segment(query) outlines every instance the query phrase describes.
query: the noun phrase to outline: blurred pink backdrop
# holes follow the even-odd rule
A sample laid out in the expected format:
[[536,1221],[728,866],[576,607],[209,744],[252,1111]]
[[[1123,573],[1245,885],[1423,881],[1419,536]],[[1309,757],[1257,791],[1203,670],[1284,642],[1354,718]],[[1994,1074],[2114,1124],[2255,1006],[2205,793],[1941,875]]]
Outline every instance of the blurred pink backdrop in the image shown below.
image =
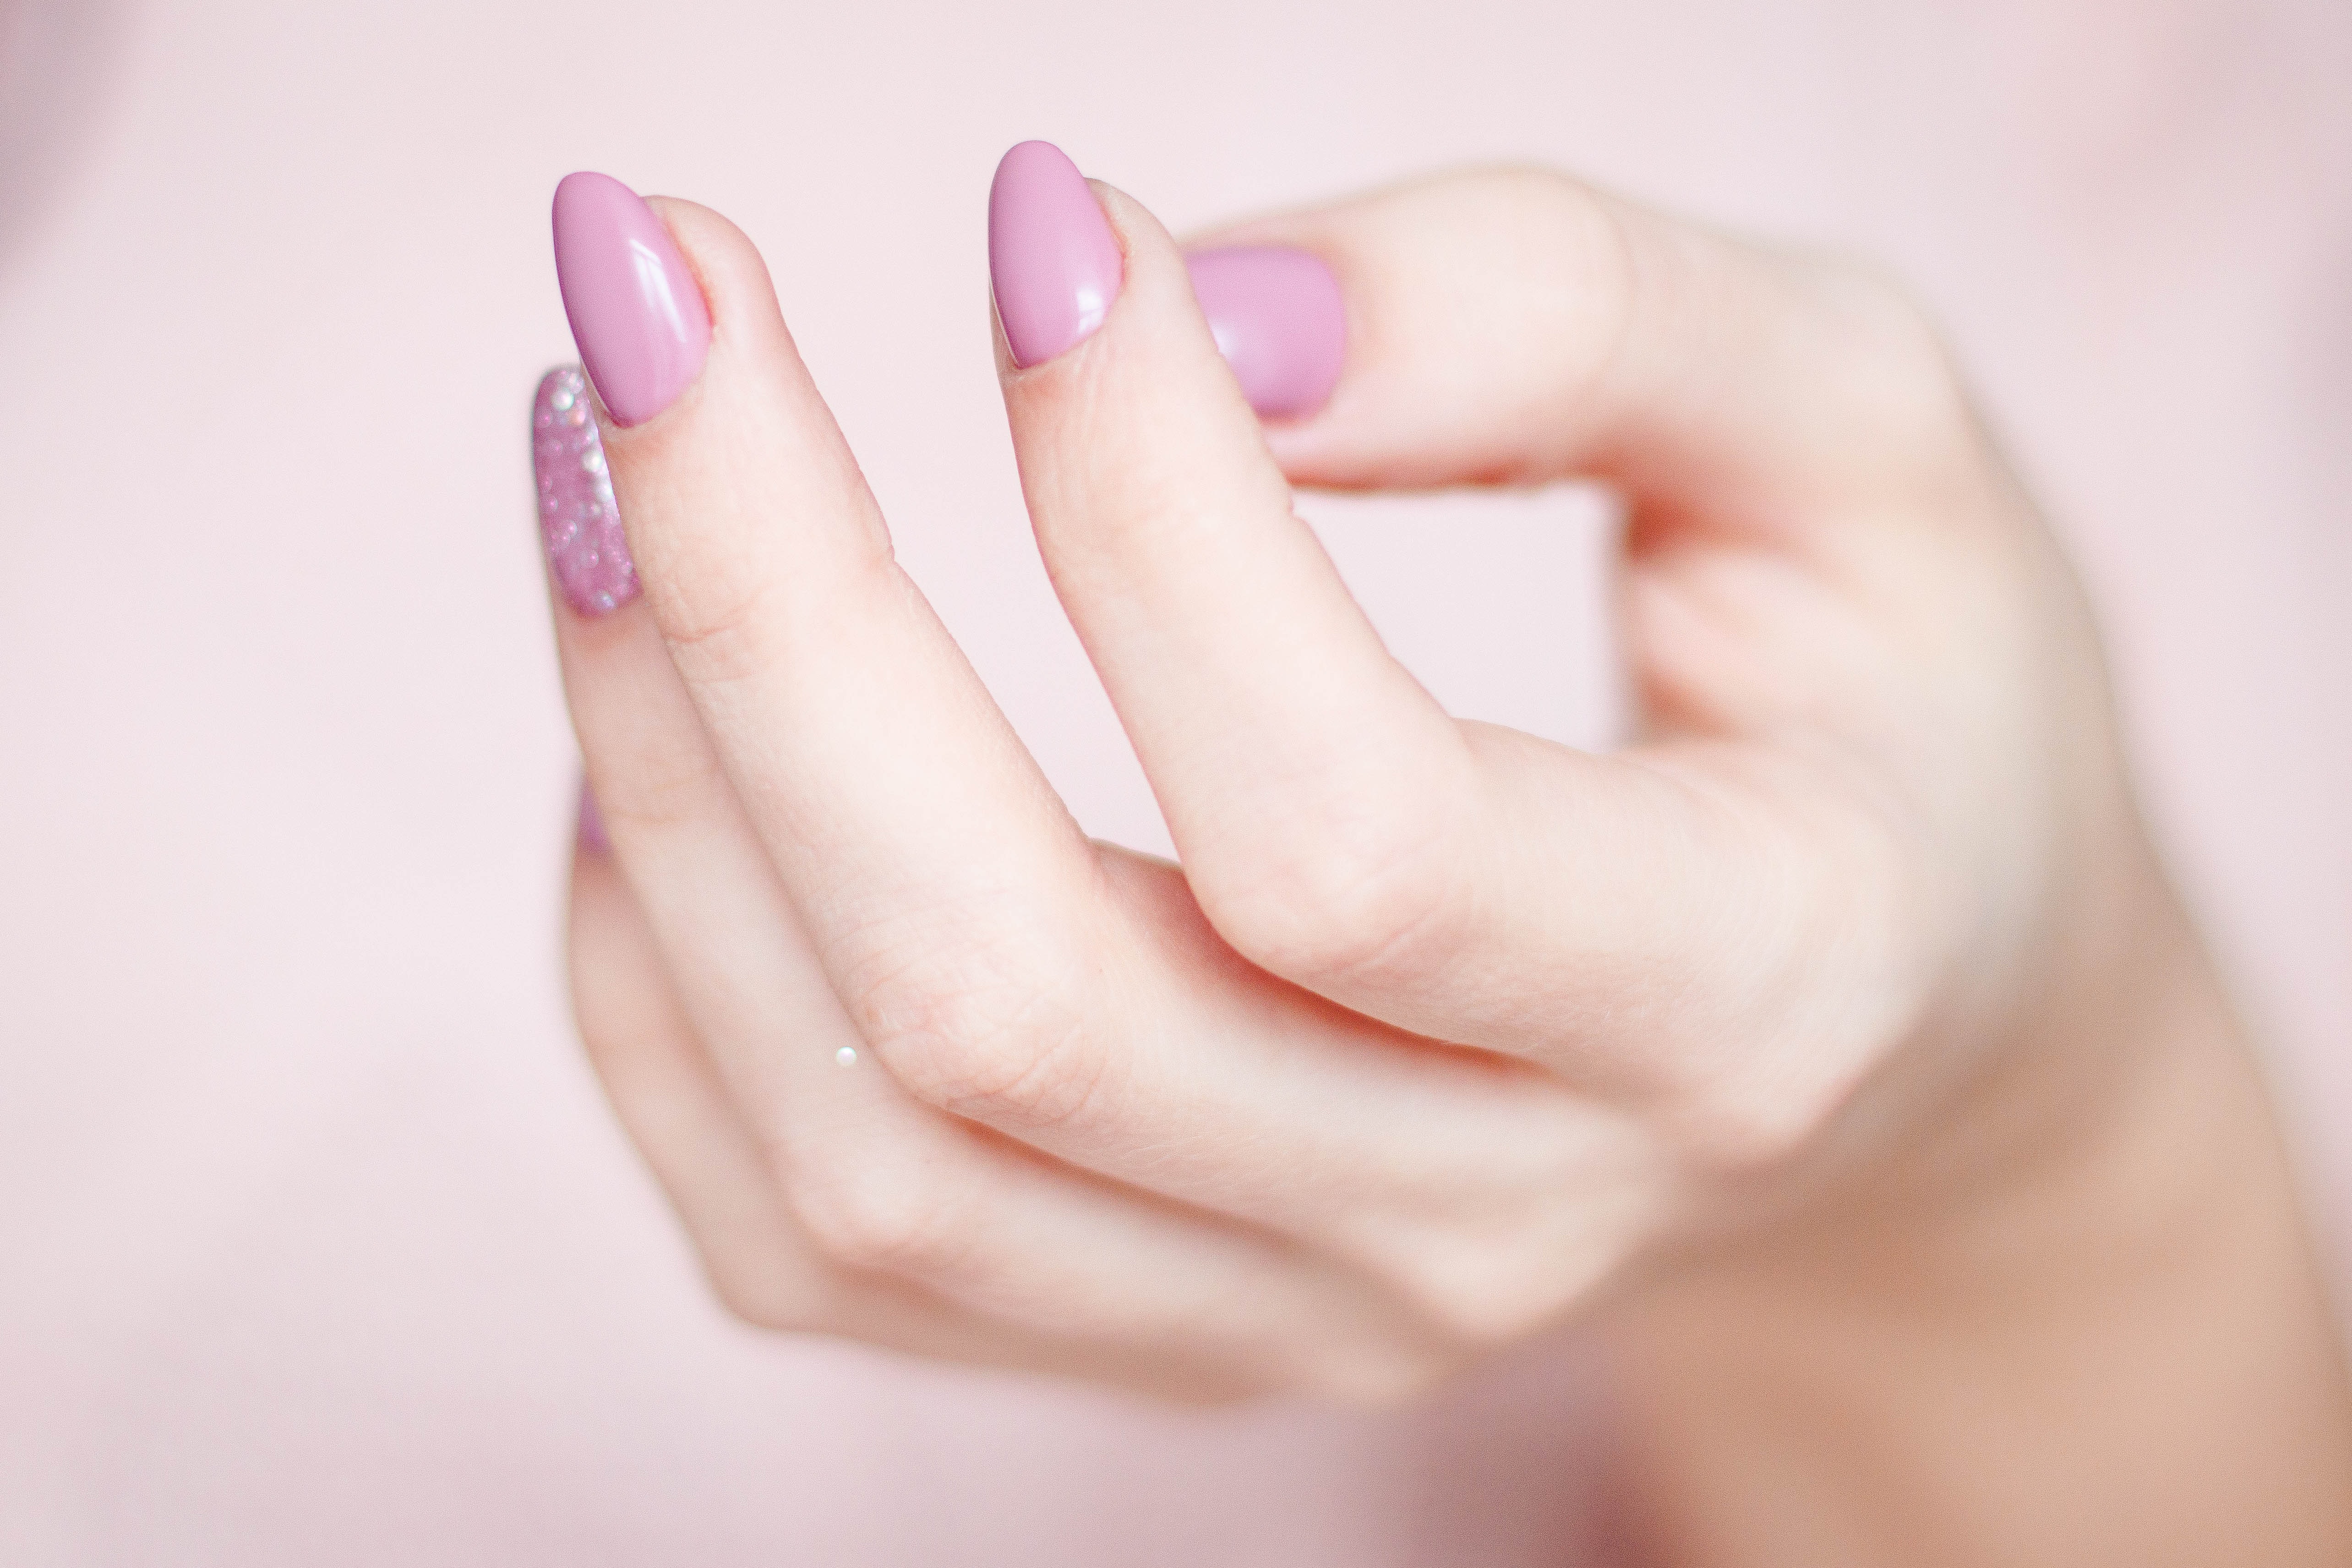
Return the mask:
[[[311,0],[0,1],[0,1561],[30,1563],[397,1563],[1527,1564],[1579,1561],[1600,1415],[1568,1342],[1392,1418],[1282,1410],[1191,1415],[736,1331],[716,1311],[569,1042],[554,934],[573,763],[545,634],[524,416],[538,372],[570,355],[544,226],[553,181],[578,166],[719,205],[764,245],[798,337],[895,520],[904,554],[1084,819],[1107,836],[1159,843],[1150,805],[1027,543],[990,364],[982,219],[990,168],[1013,140],[1045,135],[1181,227],[1468,160],[1542,160],[1720,220],[1883,252],[1939,306],[2105,610],[2154,816],[2266,1040],[2336,1251],[2352,1205],[2352,739],[2343,699],[2352,534],[2352,16],[2339,5],[2154,0],[1892,6],[1865,0],[1270,5],[1264,0],[789,7],[715,0],[323,6]],[[1460,710],[1595,739],[1614,722],[1589,496],[1323,507],[1334,549],[1404,656]]]

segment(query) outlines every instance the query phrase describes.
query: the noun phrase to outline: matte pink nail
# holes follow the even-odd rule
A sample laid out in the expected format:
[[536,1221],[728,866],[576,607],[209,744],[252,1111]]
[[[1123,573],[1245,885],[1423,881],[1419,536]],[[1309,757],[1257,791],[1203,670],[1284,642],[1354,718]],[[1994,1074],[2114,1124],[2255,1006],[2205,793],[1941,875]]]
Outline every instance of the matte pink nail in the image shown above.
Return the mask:
[[1312,252],[1286,247],[1244,246],[1196,251],[1186,259],[1193,288],[1216,342],[1254,409],[1264,418],[1296,418],[1314,413],[1328,401],[1339,378],[1346,350],[1345,309],[1339,283],[1328,265]]
[[1123,257],[1096,198],[1078,170],[1059,149],[1045,142],[1030,140],[1010,149],[999,164],[990,195],[989,250],[996,309],[1014,363],[1025,368],[1055,357],[1088,337],[1101,325],[1123,282]]
[[585,376],[578,367],[565,366],[550,372],[540,384],[533,409],[533,456],[542,540],[551,574],[572,607],[586,616],[602,616],[636,598],[640,588],[618,513]]
[[606,409],[624,426],[643,423],[665,410],[700,373],[709,343],[710,321],[700,290],[658,216],[627,186],[600,173],[574,173],[560,183],[553,202],[554,249],[560,285],[576,345]]
[[594,796],[584,778],[579,791],[576,819],[576,843],[583,851],[597,854],[608,853],[611,847],[609,837]]

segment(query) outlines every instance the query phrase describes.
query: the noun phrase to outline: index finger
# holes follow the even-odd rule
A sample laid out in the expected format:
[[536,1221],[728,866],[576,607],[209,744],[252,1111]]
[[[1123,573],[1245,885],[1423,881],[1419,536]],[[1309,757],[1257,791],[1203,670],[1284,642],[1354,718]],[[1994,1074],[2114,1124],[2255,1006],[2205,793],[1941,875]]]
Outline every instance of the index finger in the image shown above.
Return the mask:
[[[1253,962],[1347,1006],[1422,1035],[1533,1057],[1585,1088],[1672,1108],[1731,1097],[1760,1077],[1830,1095],[1857,1068],[1854,1056],[1823,1048],[1793,1064],[1774,1051],[1818,1021],[1791,1015],[1784,962],[1835,926],[1822,950],[1878,956],[1869,902],[1829,889],[1854,819],[1795,810],[1770,758],[1699,746],[1600,757],[1448,718],[1383,648],[1291,501],[1267,436],[1297,448],[1326,426],[1350,429],[1352,365],[1328,410],[1297,426],[1263,433],[1224,365],[1171,242],[1140,206],[1108,189],[1046,216],[1115,232],[1126,256],[1125,288],[1090,334],[1051,359],[1004,367],[1008,414],[1042,552],[1155,787],[1193,891],[1222,934]],[[1565,381],[1549,408],[1578,420],[1563,437],[1540,408],[1515,411],[1516,426],[1545,438],[1486,477],[1561,471],[1576,431],[1673,430],[1685,462],[1646,448],[1643,461],[1717,474],[1773,455],[1755,433],[1816,388],[1787,385],[1769,349],[1790,321],[1730,320],[1713,335],[1683,316],[1739,310],[1775,287],[1738,270],[1669,306],[1637,301],[1623,277],[1571,252],[1537,287],[1591,295],[1586,350],[1549,367]],[[1440,321],[1463,300],[1509,293],[1511,257],[1486,257],[1471,233],[1452,290],[1417,303]],[[1390,387],[1387,403],[1452,429],[1448,396],[1480,373],[1475,361],[1427,388]],[[1696,392],[1674,382],[1689,342],[1713,341],[1727,356]],[[1381,261],[1376,242],[1339,252],[1341,283],[1351,287]],[[1775,497],[1783,500],[1809,478],[1794,464]]]

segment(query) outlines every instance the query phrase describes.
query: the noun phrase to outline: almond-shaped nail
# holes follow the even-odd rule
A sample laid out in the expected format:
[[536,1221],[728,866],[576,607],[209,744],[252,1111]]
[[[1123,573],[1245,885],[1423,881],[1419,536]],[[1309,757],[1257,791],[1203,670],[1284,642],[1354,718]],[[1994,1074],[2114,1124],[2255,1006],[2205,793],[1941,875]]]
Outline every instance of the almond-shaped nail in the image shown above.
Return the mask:
[[660,219],[636,193],[607,175],[583,172],[569,175],[558,185],[551,212],[558,279],[576,345],[605,407],[623,426],[639,424],[661,413],[697,378],[703,365],[710,337],[710,321],[699,288]]
[[637,597],[639,585],[616,506],[586,377],[577,366],[551,370],[539,385],[532,414],[532,443],[541,531],[551,574],[568,603],[584,616],[605,615]]
[[1192,287],[1217,343],[1254,409],[1264,418],[1299,418],[1321,409],[1339,382],[1347,350],[1344,300],[1332,269],[1315,253],[1288,247],[1240,246],[1201,250],[1186,258]]
[[1092,191],[1072,162],[1052,143],[1034,140],[1015,145],[1003,157],[992,185],[989,213],[989,253],[996,308],[1014,363],[1026,368],[1055,358],[1091,335],[1101,325],[1123,282],[1123,256]]

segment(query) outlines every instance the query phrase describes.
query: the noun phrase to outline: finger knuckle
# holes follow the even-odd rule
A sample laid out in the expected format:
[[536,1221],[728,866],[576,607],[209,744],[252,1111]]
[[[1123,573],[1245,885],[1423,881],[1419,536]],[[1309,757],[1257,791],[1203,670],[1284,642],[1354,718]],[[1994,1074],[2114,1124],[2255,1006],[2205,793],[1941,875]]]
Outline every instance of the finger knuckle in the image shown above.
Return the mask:
[[1483,171],[1464,184],[1462,198],[1470,210],[1451,229],[1482,235],[1486,263],[1496,279],[1481,301],[1458,307],[1494,347],[1484,362],[1527,367],[1525,374],[1540,378],[1520,391],[1569,420],[1607,374],[1632,330],[1643,253],[1622,206],[1570,175],[1540,167],[1513,166]]
[[1781,1170],[1798,1161],[1828,1119],[1828,1096],[1812,1088],[1760,1089],[1743,1084],[1703,1087],[1686,1099],[1676,1117],[1683,1141],[1705,1169],[1753,1179]]
[[641,748],[613,757],[596,795],[597,811],[608,831],[634,829],[652,833],[708,819],[726,784],[716,755],[708,748],[674,746]]
[[1291,1394],[1369,1413],[1392,1412],[1422,1399],[1458,1372],[1465,1360],[1459,1353],[1423,1343],[1385,1339],[1327,1349],[1301,1359],[1301,1363],[1283,1389]]
[[1364,1262],[1434,1331],[1439,1342],[1459,1355],[1480,1356],[1522,1342],[1574,1316],[1652,1230],[1656,1203],[1646,1181],[1635,1181],[1614,1191],[1593,1188],[1588,1180],[1573,1203],[1551,1195],[1501,1205],[1501,1213],[1473,1225],[1454,1224],[1435,1233],[1422,1226],[1386,1233],[1373,1240]]
[[1619,250],[1621,237],[1615,232],[1617,215],[1612,204],[1591,185],[1559,170],[1533,164],[1502,164],[1473,172],[1456,184],[1457,200],[1484,218],[1484,226],[1515,240],[1498,259],[1523,261],[1544,272],[1557,274],[1563,260],[1588,261],[1597,254],[1607,256]]
[[728,1251],[704,1254],[703,1269],[712,1297],[728,1315],[749,1327],[769,1331],[790,1331],[819,1328],[824,1319],[819,1295],[805,1277],[772,1258]]
[[1696,1050],[1666,1076],[1658,1097],[1661,1119],[1677,1146],[1696,1168],[1720,1175],[1753,1180],[1783,1171],[1802,1158],[1845,1098],[1849,1076],[1839,1066],[1858,1057],[1829,1036],[1775,1030],[1766,1037],[1745,1037],[1719,1050]]
[[1402,1284],[1416,1305],[1449,1342],[1470,1353],[1485,1353],[1514,1345],[1557,1323],[1571,1310],[1580,1294],[1581,1282],[1560,1279],[1555,1270],[1478,1266],[1458,1262],[1450,1267],[1416,1266],[1407,1269]]
[[1110,1064],[1087,1000],[1092,986],[1084,964],[1016,935],[1001,933],[987,940],[969,939],[906,963],[882,959],[866,966],[867,977],[851,985],[852,1009],[868,1043],[895,1077],[919,1098],[957,1114],[996,1124],[1038,1130],[1083,1118],[1106,1090]]
[[1664,1053],[1680,1064],[1669,1098],[1684,1148],[1709,1169],[1747,1176],[1768,1174],[1805,1158],[1830,1131],[1879,1064],[1923,1026],[1945,968],[1947,941],[1931,879],[1924,886],[1907,829],[1868,810],[1830,809],[1780,831],[1757,833],[1750,845],[1767,862],[1758,883],[1780,889],[1769,904],[1780,912],[1753,933],[1748,956],[1726,969],[1748,976],[1725,989],[1719,1013],[1685,1051]]
[[675,574],[663,598],[660,620],[665,642],[682,676],[697,685],[726,685],[751,676],[773,665],[765,643],[767,590],[764,583],[731,580],[728,574],[683,571]]
[[1832,352],[1821,360],[1841,381],[1842,403],[1855,422],[1855,434],[1872,436],[1880,448],[1911,460],[1942,458],[1968,445],[1975,426],[1963,377],[1934,315],[1906,280],[1882,264],[1866,258],[1841,255],[1814,258],[1809,273],[1816,322]]
[[1407,964],[1418,952],[1439,949],[1458,905],[1459,859],[1448,824],[1436,813],[1396,813],[1387,821],[1333,813],[1320,833],[1301,836],[1296,844],[1261,839],[1242,854],[1213,858],[1188,874],[1204,914],[1223,939],[1253,964],[1314,987]]
[[856,1270],[932,1277],[956,1270],[967,1261],[979,1244],[974,1212],[977,1203],[971,1182],[951,1180],[940,1163],[915,1150],[863,1151],[856,1159],[830,1163],[826,1171],[798,1170],[787,1188],[793,1210],[821,1255],[837,1266]]

